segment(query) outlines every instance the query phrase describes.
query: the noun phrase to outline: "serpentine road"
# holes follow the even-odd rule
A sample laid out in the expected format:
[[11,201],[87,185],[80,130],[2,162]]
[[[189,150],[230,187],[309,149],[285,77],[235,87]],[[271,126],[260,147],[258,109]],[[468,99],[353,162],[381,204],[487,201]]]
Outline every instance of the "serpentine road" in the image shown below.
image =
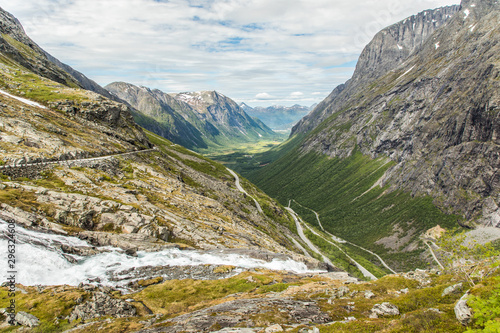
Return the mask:
[[321,256],[322,257],[324,262],[331,265],[331,266],[335,267],[335,265],[324,255],[320,251],[305,235],[301,224],[299,220],[300,219],[293,209],[289,208],[290,207],[285,207],[286,210],[289,211],[293,218],[296,224],[297,229],[299,236],[310,249]]
[[[430,251],[434,260],[440,267],[443,271],[445,269],[444,267],[438,259],[434,251],[431,246],[425,238],[424,240],[423,240],[425,244],[426,244]],[[433,244],[435,245],[434,242]]]
[[342,243],[346,243],[356,247],[374,256],[380,261],[382,265],[394,274],[397,274],[379,255],[373,252],[358,245],[342,239],[330,233],[324,229],[321,223],[319,216],[319,214],[315,211],[309,208],[304,206],[296,201],[297,200],[291,199],[290,204],[292,200],[297,204],[302,207],[311,211],[316,215],[316,218],[321,229],[332,238],[335,242]]
[[233,176],[235,179],[235,183],[238,190],[251,198],[252,198],[256,206],[259,213],[264,214],[264,213],[260,205],[256,199],[248,194],[243,188],[240,183],[240,179],[238,175],[232,170],[228,168],[226,168]]

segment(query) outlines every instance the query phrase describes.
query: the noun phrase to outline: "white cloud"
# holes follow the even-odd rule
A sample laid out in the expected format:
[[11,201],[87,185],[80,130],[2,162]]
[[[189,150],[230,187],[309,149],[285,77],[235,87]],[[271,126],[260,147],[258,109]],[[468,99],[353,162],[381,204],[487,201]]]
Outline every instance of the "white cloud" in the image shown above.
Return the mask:
[[290,94],[290,97],[293,98],[300,98],[304,96],[304,93],[300,92],[294,92]]
[[267,93],[259,93],[254,97],[258,100],[272,100],[276,98]]
[[[312,96],[313,102],[318,102],[329,93],[312,94],[319,91],[330,91],[353,75],[354,65],[345,68],[345,64],[354,63],[367,42],[382,28],[423,10],[460,2],[456,0],[420,0],[410,1],[382,0],[378,1],[326,0],[173,0],[167,1],[145,0],[0,0],[0,6],[14,14],[23,24],[28,34],[45,50],[104,85],[114,81],[126,81],[140,85],[146,85],[169,92],[204,90],[217,90],[230,97],[243,101],[255,100],[258,93],[264,91],[278,101],[291,104],[308,103],[307,96]],[[290,92],[302,92],[304,96],[291,96]]]

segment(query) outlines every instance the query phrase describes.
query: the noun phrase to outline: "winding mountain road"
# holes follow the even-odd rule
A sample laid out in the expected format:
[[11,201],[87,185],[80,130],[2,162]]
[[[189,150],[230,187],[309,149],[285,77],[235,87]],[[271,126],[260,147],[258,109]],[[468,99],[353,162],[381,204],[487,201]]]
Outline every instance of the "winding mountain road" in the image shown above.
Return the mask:
[[[431,246],[425,238],[424,240],[423,240],[425,244],[426,244],[430,251],[434,260],[442,270],[446,269],[444,267],[438,259],[434,251]],[[434,242],[433,244],[435,245]]]
[[235,183],[238,190],[251,198],[252,198],[256,206],[259,213],[264,214],[264,213],[260,205],[257,200],[246,192],[243,188],[240,183],[240,179],[238,175],[232,170],[228,168],[226,168],[233,176],[235,179]]
[[[305,223],[302,221],[304,224],[312,233],[321,238],[330,244],[336,247],[347,257],[351,260],[362,273],[364,276],[368,278],[373,280],[377,280],[377,278],[370,272],[360,264],[351,257],[341,248],[336,244],[326,239],[315,231],[315,230],[310,227]],[[290,210],[292,209],[290,208],[286,208]]]
[[394,274],[398,274],[389,266],[388,266],[386,262],[377,254],[356,244],[350,242],[342,239],[330,233],[324,229],[321,223],[318,213],[312,209],[304,206],[296,201],[296,200],[293,199],[289,202],[293,201],[300,206],[313,212],[316,216],[316,218],[321,229],[326,233],[336,242],[342,243],[346,243],[356,247],[374,256],[380,261],[383,266]]
[[325,263],[329,264],[334,267],[336,266],[330,261],[330,259],[325,256],[304,234],[302,226],[299,220],[300,219],[294,210],[288,207],[285,207],[286,210],[289,211],[293,218],[296,224],[297,229],[299,236],[306,245],[314,252],[320,255]]

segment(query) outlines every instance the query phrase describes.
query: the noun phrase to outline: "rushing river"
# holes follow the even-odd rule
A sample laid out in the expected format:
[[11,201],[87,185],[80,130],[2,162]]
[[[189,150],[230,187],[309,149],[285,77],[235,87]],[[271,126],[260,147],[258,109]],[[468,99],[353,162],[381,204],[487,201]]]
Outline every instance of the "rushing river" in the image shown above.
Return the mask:
[[[168,266],[223,265],[230,265],[242,268],[265,268],[275,270],[283,270],[298,273],[304,273],[311,272],[304,263],[288,260],[275,260],[268,262],[237,254],[226,254],[208,253],[175,249],[169,249],[158,252],[137,252],[137,257],[126,255],[123,250],[111,247],[105,247],[109,252],[103,253],[88,257],[70,255],[78,261],[74,264],[67,260],[60,249],[60,245],[77,246],[92,246],[78,238],[44,233],[28,230],[16,224],[15,235],[16,282],[27,286],[40,285],[71,285],[75,286],[82,282],[85,283],[96,278],[100,279],[101,284],[110,286],[118,284],[109,280],[111,275],[133,268],[149,266]],[[6,281],[10,270],[8,266],[8,244],[7,235],[8,223],[0,219],[0,270],[2,274],[0,282]]]

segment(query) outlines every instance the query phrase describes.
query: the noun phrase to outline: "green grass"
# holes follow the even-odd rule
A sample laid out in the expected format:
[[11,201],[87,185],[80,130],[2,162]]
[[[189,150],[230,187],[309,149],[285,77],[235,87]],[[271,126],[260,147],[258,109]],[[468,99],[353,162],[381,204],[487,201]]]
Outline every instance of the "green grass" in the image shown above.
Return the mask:
[[[215,160],[226,165],[232,169],[246,177],[248,177],[252,172],[256,172],[265,166],[275,161],[295,147],[303,137],[302,135],[297,135],[283,142],[279,145],[265,146],[258,149],[252,148],[248,150],[227,151],[223,154],[218,153],[209,155]],[[263,148],[271,148],[264,151]]]
[[[232,294],[251,292],[257,294],[266,293],[272,291],[283,291],[291,284],[280,283],[278,274],[270,273],[264,275],[246,272],[231,278],[219,280],[173,280],[167,281],[161,284],[151,286],[142,291],[132,295],[135,300],[142,301],[154,312],[170,316],[188,311],[194,311],[212,305],[213,301],[220,299]],[[279,280],[277,284],[271,284],[275,278]],[[246,279],[251,276],[250,280]]]
[[[302,155],[292,149],[288,154],[269,166],[247,176],[267,193],[286,206],[291,198],[318,212],[324,228],[333,234],[376,252],[398,269],[422,267],[426,264],[419,259],[420,250],[395,254],[389,249],[381,245],[374,245],[376,241],[393,233],[393,228],[397,225],[406,232],[413,228],[415,232],[411,241],[418,241],[418,237],[422,232],[439,224],[443,227],[450,228],[457,225],[458,217],[444,214],[434,206],[432,198],[425,196],[413,197],[408,193],[401,191],[388,191],[388,187],[382,188],[377,186],[369,190],[393,163],[385,158],[372,159],[356,151],[347,159],[329,158],[313,153]],[[311,211],[294,206],[305,220],[313,225],[317,225],[316,218]]]

